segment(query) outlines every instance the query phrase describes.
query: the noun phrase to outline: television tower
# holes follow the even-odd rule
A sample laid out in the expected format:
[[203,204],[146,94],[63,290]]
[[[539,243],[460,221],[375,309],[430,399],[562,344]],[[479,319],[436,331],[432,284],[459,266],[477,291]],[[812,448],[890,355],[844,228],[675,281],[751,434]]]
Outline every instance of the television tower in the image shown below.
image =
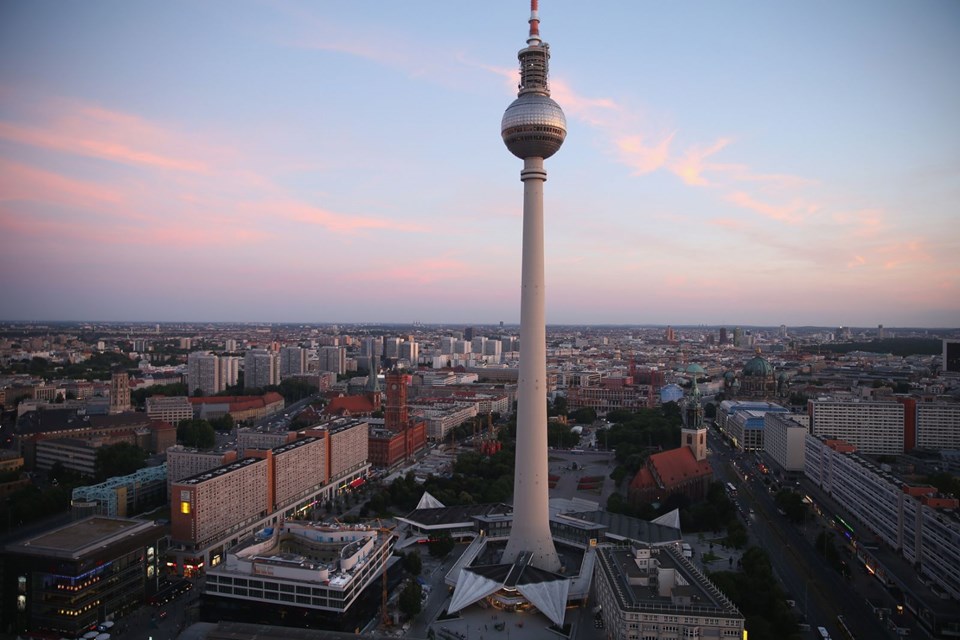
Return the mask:
[[559,571],[560,564],[549,526],[546,348],[545,340],[544,283],[543,183],[547,180],[543,162],[558,150],[566,137],[566,122],[561,107],[550,98],[548,83],[549,46],[539,38],[538,0],[532,0],[527,46],[519,51],[520,77],[518,97],[505,111],[501,125],[502,138],[510,152],[525,162],[520,176],[524,186],[521,294],[521,351],[519,371],[517,430],[512,529],[501,563],[511,563],[524,554],[529,554],[531,566],[553,572]]

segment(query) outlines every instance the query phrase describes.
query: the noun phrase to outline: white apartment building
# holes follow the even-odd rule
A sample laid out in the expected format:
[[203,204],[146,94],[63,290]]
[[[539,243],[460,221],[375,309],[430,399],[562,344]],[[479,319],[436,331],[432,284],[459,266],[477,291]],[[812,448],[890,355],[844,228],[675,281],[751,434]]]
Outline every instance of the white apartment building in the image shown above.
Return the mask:
[[400,346],[402,342],[401,338],[397,337],[387,337],[383,339],[383,344],[384,356],[387,358],[398,359],[400,356]]
[[[805,475],[823,488],[874,535],[918,568],[919,573],[955,600],[960,598],[960,519],[957,514],[958,500],[937,495],[933,487],[910,485],[855,453],[849,444],[808,435]],[[868,539],[861,534],[861,540]]]
[[220,372],[220,381],[221,391],[230,386],[235,386],[238,382],[240,366],[240,358],[235,356],[222,356],[219,358]]
[[897,401],[885,401],[850,399],[836,399],[822,398],[808,401],[808,410],[811,422],[810,432],[814,435],[843,440],[855,446],[859,452],[870,455],[898,455],[904,453],[904,428],[905,406]]
[[960,403],[951,403],[939,402],[931,403],[919,402],[916,406],[917,415],[916,420],[916,446],[922,448],[960,450]]
[[803,472],[806,444],[807,428],[794,420],[794,416],[807,417],[803,414],[779,413],[765,413],[764,418],[764,450],[779,466],[781,470],[789,474]]
[[151,420],[161,420],[176,426],[180,421],[194,418],[193,407],[186,396],[154,396],[146,398],[146,413]]
[[193,395],[198,388],[206,396],[213,395],[223,389],[221,385],[219,360],[217,356],[206,352],[193,352],[188,355],[187,370],[187,376],[188,394]]

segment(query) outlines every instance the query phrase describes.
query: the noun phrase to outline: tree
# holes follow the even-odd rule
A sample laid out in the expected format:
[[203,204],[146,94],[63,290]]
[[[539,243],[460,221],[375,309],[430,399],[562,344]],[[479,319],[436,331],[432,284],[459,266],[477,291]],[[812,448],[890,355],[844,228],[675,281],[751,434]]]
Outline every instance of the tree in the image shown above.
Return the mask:
[[586,424],[591,424],[597,420],[597,415],[596,410],[590,407],[585,407],[575,411],[569,415],[570,419],[575,423]]
[[177,441],[186,446],[204,449],[213,447],[215,443],[215,433],[213,428],[206,420],[195,419],[181,421],[177,428]]
[[403,556],[403,568],[412,575],[417,576],[422,572],[422,560],[418,550],[413,550]]
[[443,532],[429,539],[428,546],[430,555],[439,558],[444,558],[452,551],[455,546],[455,542],[448,532]]
[[130,443],[122,442],[112,445],[104,446],[97,448],[95,463],[95,476],[98,481],[102,481],[112,477],[129,475],[146,466],[147,452],[139,447]]
[[230,413],[227,413],[222,416],[209,420],[209,423],[215,431],[224,432],[229,432],[234,428],[235,424],[234,419]]
[[413,580],[408,582],[401,592],[398,601],[398,605],[401,612],[408,618],[413,618],[421,612],[421,606],[422,588],[417,581]]

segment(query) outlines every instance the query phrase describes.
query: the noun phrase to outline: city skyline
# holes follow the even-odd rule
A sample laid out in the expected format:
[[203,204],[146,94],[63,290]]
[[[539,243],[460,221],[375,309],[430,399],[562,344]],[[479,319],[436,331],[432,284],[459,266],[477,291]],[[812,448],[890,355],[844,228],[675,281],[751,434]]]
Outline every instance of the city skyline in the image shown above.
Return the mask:
[[[518,3],[327,6],[283,2],[191,5],[5,3],[0,10],[0,283],[5,320],[340,322],[518,323],[520,310],[520,181],[496,134],[504,106],[516,95],[516,44],[525,34]],[[950,2],[771,5],[694,3],[678,7],[609,3],[601,6],[546,0],[554,58],[551,92],[567,113],[569,141],[551,164],[546,199],[546,320],[549,325],[767,325],[952,327],[960,320],[960,240],[954,205],[960,192],[960,86],[948,79],[960,49],[960,6]]]

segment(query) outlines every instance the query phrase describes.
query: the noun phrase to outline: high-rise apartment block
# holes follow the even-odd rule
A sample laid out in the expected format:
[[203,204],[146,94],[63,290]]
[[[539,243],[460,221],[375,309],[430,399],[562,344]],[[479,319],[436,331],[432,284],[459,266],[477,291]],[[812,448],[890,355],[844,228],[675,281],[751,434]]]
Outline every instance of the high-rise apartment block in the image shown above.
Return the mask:
[[396,359],[400,357],[400,346],[402,342],[401,338],[397,337],[388,337],[383,339],[384,358]]
[[297,346],[289,346],[281,348],[279,356],[279,375],[281,379],[292,376],[301,375],[307,372],[307,350]]
[[415,366],[418,362],[419,358],[419,345],[416,341],[408,340],[401,343],[399,350],[399,358],[402,360],[406,360]]
[[765,452],[769,455],[785,474],[795,475],[803,472],[806,447],[805,443],[808,432],[808,427],[792,419],[792,413],[764,413],[764,428],[763,445]]
[[843,440],[853,445],[861,452],[872,455],[899,455],[913,446],[905,447],[905,418],[908,414],[904,403],[893,401],[881,401],[820,398],[808,401],[808,412],[810,416],[810,433],[816,436]]
[[246,353],[244,359],[244,389],[250,389],[263,388],[269,386],[279,384],[279,360],[276,355],[265,349],[253,349]]
[[207,352],[193,352],[188,355],[187,372],[187,378],[188,394],[193,395],[198,389],[205,395],[214,395],[224,388],[221,383],[220,370],[220,361],[217,356]]
[[346,374],[346,352],[345,348],[338,346],[322,346],[319,352],[319,367],[321,371],[325,371],[332,372],[338,375]]

